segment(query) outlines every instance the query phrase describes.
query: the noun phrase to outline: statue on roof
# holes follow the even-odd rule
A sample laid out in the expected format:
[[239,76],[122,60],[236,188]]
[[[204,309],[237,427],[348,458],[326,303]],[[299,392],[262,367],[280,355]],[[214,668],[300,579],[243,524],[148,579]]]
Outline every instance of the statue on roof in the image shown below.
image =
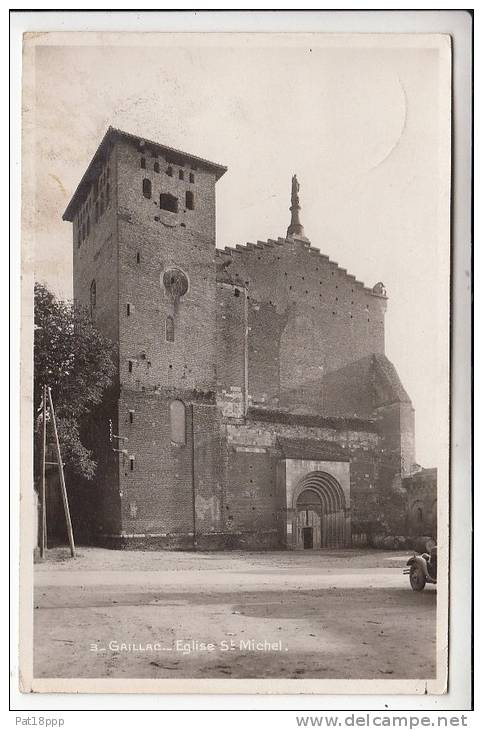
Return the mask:
[[295,173],[292,177],[291,196],[291,204],[290,208],[291,214],[291,222],[287,230],[287,238],[294,238],[305,241],[309,240],[305,237],[303,227],[299,219],[299,212],[301,208],[300,204],[299,195],[300,186]]
[[292,184],[291,201],[291,205],[294,206],[299,206],[299,196],[298,194],[300,189],[300,185],[297,179],[297,177],[295,173],[292,177]]

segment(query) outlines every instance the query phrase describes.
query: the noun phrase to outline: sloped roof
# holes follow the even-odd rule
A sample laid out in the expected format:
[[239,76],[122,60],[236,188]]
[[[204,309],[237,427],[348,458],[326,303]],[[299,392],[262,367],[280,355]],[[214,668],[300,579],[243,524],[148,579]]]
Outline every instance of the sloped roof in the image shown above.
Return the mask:
[[389,402],[396,402],[411,403],[411,400],[402,383],[395,367],[392,362],[388,359],[386,355],[379,353],[374,353],[372,362],[379,380],[379,398],[381,402],[375,405],[385,404]]
[[403,478],[403,482],[406,487],[410,483],[416,484],[418,482],[424,481],[428,482],[431,481],[436,483],[437,479],[437,468],[422,468],[418,471],[413,473],[408,476]]
[[292,459],[299,459],[323,461],[350,461],[349,456],[341,446],[333,441],[309,439],[292,439],[284,437],[278,437],[278,443],[285,458]]
[[318,427],[346,431],[378,432],[378,426],[375,420],[367,418],[347,417],[327,417],[320,415],[293,413],[287,410],[273,409],[252,406],[248,408],[247,415],[249,419],[263,422],[280,423],[290,425],[300,425],[312,427]]
[[163,153],[167,153],[185,160],[193,162],[204,168],[214,172],[217,180],[227,171],[227,167],[207,160],[189,153],[118,129],[110,126],[98,147],[62,217],[66,221],[72,221],[80,202],[82,201],[88,189],[98,175],[98,168],[99,160],[111,142],[118,138],[122,138],[133,142],[137,144],[143,143],[149,148],[156,149]]

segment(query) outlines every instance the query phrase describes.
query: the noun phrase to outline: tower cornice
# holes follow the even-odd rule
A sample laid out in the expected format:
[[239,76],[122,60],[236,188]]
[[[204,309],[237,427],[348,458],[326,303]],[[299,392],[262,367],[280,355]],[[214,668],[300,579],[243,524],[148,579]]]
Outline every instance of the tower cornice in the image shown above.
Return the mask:
[[227,167],[188,153],[118,129],[110,126],[107,131],[97,149],[65,211],[62,217],[64,221],[72,222],[77,210],[83,202],[86,193],[97,177],[103,159],[112,144],[119,139],[125,139],[137,145],[141,151],[145,148],[154,150],[166,155],[170,155],[186,162],[194,164],[213,173],[217,180],[227,171]]

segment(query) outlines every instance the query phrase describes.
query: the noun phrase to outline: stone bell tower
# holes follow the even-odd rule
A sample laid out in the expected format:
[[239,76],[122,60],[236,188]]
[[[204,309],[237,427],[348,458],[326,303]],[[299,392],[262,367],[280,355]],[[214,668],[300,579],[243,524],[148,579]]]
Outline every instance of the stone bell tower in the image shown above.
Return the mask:
[[[74,298],[88,305],[97,325],[118,344],[118,367],[115,391],[106,407],[105,420],[97,423],[98,476],[102,494],[99,525],[100,538],[120,543],[157,541],[161,546],[189,545],[196,541],[196,534],[216,527],[218,506],[210,503],[211,525],[197,518],[197,498],[210,501],[214,495],[202,491],[216,489],[215,451],[206,446],[216,434],[215,379],[216,346],[215,315],[216,274],[215,263],[215,184],[227,168],[189,154],[112,128],[107,132],[63,217],[74,223]],[[105,441],[109,422],[112,439]]]

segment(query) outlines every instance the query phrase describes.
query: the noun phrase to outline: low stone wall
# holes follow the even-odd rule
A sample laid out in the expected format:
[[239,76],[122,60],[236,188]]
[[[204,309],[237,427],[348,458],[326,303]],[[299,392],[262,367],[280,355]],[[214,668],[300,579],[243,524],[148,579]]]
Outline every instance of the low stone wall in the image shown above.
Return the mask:
[[386,550],[398,550],[405,549],[414,550],[418,552],[428,551],[430,547],[436,544],[434,539],[429,536],[396,536],[374,535],[369,542],[371,547]]

